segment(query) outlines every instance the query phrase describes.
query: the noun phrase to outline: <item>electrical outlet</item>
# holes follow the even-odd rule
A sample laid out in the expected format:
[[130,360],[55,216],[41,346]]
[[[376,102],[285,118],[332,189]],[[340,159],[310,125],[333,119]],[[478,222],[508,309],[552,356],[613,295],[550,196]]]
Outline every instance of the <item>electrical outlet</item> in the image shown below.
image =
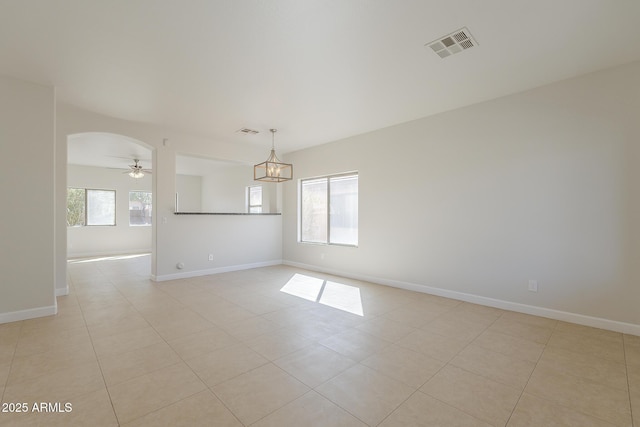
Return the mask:
[[213,254],[209,254],[208,256],[208,260],[211,261],[213,261]]
[[529,280],[528,285],[528,290],[531,292],[538,292],[538,284],[537,280]]

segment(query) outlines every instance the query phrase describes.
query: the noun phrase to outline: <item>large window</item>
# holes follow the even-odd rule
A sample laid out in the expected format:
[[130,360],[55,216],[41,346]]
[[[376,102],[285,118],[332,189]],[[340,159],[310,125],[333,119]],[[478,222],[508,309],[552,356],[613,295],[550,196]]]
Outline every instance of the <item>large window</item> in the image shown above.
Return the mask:
[[262,213],[262,186],[248,186],[247,189],[247,209],[248,213]]
[[129,222],[130,226],[147,226],[152,224],[152,193],[144,191],[129,191]]
[[345,245],[357,246],[358,242],[358,173],[351,173],[301,180],[300,185],[300,242]]
[[68,226],[79,226],[106,225],[111,226],[115,225],[115,190],[100,190],[90,189],[68,188],[67,209],[67,222]]

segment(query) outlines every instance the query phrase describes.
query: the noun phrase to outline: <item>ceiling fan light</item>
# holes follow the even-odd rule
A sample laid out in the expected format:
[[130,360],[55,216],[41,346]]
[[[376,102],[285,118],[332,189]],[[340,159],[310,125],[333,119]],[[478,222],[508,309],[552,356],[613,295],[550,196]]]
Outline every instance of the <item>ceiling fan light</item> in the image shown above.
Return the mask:
[[145,170],[143,168],[140,164],[139,166],[139,160],[134,158],[134,165],[130,165],[131,170],[129,171],[128,175],[133,178],[137,179],[141,178],[145,176],[145,172],[151,173],[151,171]]

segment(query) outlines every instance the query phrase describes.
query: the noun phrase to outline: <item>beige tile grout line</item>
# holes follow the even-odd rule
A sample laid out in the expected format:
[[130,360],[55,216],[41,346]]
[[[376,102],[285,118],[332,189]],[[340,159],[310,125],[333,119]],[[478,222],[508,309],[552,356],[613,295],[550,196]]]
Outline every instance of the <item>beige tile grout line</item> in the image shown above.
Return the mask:
[[[551,401],[539,396],[535,396],[554,405],[562,407],[589,417],[594,418],[608,423],[612,423],[608,420],[605,420],[590,414],[587,414],[579,410],[561,404],[561,403],[555,401]],[[540,360],[544,354],[547,349],[548,343],[553,333],[552,334],[544,345],[544,348],[532,372],[527,381],[519,399],[515,406],[509,419],[505,425],[506,426],[510,420],[516,407],[525,391],[526,387],[530,380],[533,373],[537,367]],[[630,393],[628,379],[628,370],[626,367],[626,353],[623,351],[625,353],[625,370],[627,373],[627,382],[629,401],[630,399]],[[558,321],[554,327],[554,332],[556,332],[560,321]],[[623,349],[624,351],[624,334],[621,334],[623,339]],[[634,427],[633,422],[633,417],[632,420],[632,427]],[[631,409],[631,401],[630,404]]]
[[[448,363],[447,361],[442,367],[437,370],[434,374],[406,398],[406,399],[399,403],[397,407],[393,409],[390,413],[379,422],[378,425],[382,424],[385,420],[395,412],[401,406],[413,396],[425,384],[446,366]],[[312,390],[331,402],[349,414],[363,423],[363,424],[368,425],[365,421],[361,419],[356,415],[352,413],[347,409],[342,407],[338,402],[335,402],[322,394],[318,391],[316,391],[316,388],[330,381],[342,373],[338,373],[338,374],[315,387]],[[374,370],[378,374],[393,380],[398,381],[398,380],[388,376],[386,374],[368,366],[362,364],[361,361],[355,361],[355,364],[360,365],[366,368]],[[447,311],[440,314],[430,321],[426,323],[428,323],[449,312]],[[383,314],[379,314],[373,317],[376,318],[383,318]],[[397,345],[393,341],[390,345]],[[418,326],[415,330],[421,330]],[[349,329],[357,329],[353,327]],[[370,427],[375,427],[374,425]],[[407,350],[414,351],[409,349]],[[318,344],[323,345],[319,343],[319,341]]]
[[627,389],[629,400],[629,406],[631,418],[632,427],[634,427],[633,406],[631,400],[631,389],[629,377],[629,371],[627,361],[626,352],[627,354],[626,347],[626,343],[625,334],[622,334],[623,348],[624,361],[627,383]]
[[[74,292],[74,296],[78,303],[79,308],[82,314],[83,319],[94,353],[102,378],[105,390],[107,393],[112,410],[117,422],[119,427],[121,424],[118,415],[113,404],[113,401],[108,387],[107,386],[102,367],[101,363],[95,350],[94,340],[86,322],[85,313],[82,305],[75,294],[75,283],[71,280]],[[112,280],[107,280],[110,285],[115,287],[111,281]],[[106,279],[103,272],[99,270],[101,275]],[[119,294],[120,292],[119,288],[118,290]]]
[[[84,314],[84,310],[81,303],[78,300],[78,304],[83,316],[83,319],[87,328],[94,353],[96,357],[96,361],[100,370],[105,388],[106,392],[109,397],[110,402],[114,415],[119,426],[122,424],[115,409],[109,388],[106,383],[100,359],[97,355],[94,344],[93,337],[86,323],[86,319]],[[140,314],[145,320],[148,323],[147,319],[142,315],[128,299],[112,281],[111,279],[107,278],[103,271],[99,268],[98,270],[105,280],[106,279],[109,284],[115,288],[118,292],[138,314]],[[149,326],[157,333],[154,327],[149,322]],[[158,334],[162,340],[166,342],[166,340],[159,334]],[[140,418],[149,414],[147,413],[138,418]],[[156,411],[152,411],[151,413]]]
[[[428,380],[420,387],[422,387],[432,378],[444,368],[450,365],[451,361],[459,354],[471,345],[481,335],[485,332],[499,320],[504,315],[504,311],[480,333],[455,355],[450,358],[438,371]],[[457,408],[433,396],[429,395],[428,396],[444,404],[468,415],[482,422],[486,422],[476,416],[469,413],[459,408]],[[478,375],[486,379],[492,380],[482,375],[464,370],[466,369],[455,367],[461,369],[474,375]],[[517,401],[514,407],[517,406]]]
[[[96,360],[102,376],[104,386],[110,401],[111,406],[118,425],[122,425],[121,424],[120,420],[113,404],[113,401],[110,393],[109,388],[106,383],[100,360],[96,353],[93,338],[86,322],[85,313],[82,304],[77,300],[77,296],[75,294],[75,285],[72,278],[69,278],[72,287],[74,291],[73,296],[76,300],[78,302],[78,306],[82,315],[84,324],[89,336]],[[120,290],[104,273],[102,269],[98,269],[101,275],[109,284],[115,288],[118,292],[131,306],[136,312],[142,316],[149,325],[172,350],[175,351],[166,340],[164,337],[162,337],[151,323],[149,323],[145,316],[141,313],[138,310],[124,294]],[[211,389],[207,386],[206,388],[225,406],[233,416],[237,419],[234,413],[228,408],[224,404]],[[182,362],[202,381],[202,380],[189,366],[180,355],[176,353]],[[15,353],[17,348],[18,342],[16,342],[10,366],[10,373],[13,366],[13,361],[15,357]],[[171,405],[167,405],[162,407],[143,415],[137,419],[164,408]],[[5,388],[1,397],[3,398],[6,390],[6,385],[8,381],[9,375],[5,382]],[[24,323],[25,322],[21,321],[19,335],[20,337]],[[183,400],[187,399],[193,395],[184,398],[171,404],[177,403]],[[171,298],[176,299],[172,295],[165,293]],[[176,301],[181,302],[177,300],[177,298]],[[163,368],[159,368],[159,370]],[[0,402],[2,401],[0,398]],[[238,420],[241,424],[240,420]]]
[[[122,294],[122,293],[118,287],[114,285],[114,286],[118,291],[138,314],[140,314],[149,325],[158,335],[162,340],[165,343],[175,352],[178,357],[185,366],[202,382],[205,387],[229,412],[240,424],[244,426],[244,424],[238,419],[236,415],[217,395],[196,372],[192,369],[184,359],[169,343],[147,319],[131,302],[126,295]],[[134,420],[128,422],[132,422],[148,415],[159,411],[172,405],[176,404],[192,397],[201,392],[198,392],[191,395],[185,397],[177,401],[142,415]],[[161,293],[162,292],[179,303],[184,305],[184,304],[169,293],[165,292],[160,289]],[[202,317],[200,314],[194,311],[189,307],[185,305],[186,308]],[[151,372],[156,372],[165,368],[159,368]],[[211,293],[215,295],[215,294],[207,290],[204,291]],[[219,327],[212,322],[211,322],[215,327]],[[191,336],[200,332],[194,332]],[[271,363],[270,361],[267,363]],[[114,411],[115,414],[115,408]]]
[[9,371],[7,375],[7,377],[4,383],[2,395],[0,397],[0,402],[4,402],[4,397],[9,380],[12,371],[18,344],[21,338],[24,321],[20,321],[20,325],[18,333],[18,340],[17,340],[13,349],[13,353],[11,357],[11,361],[9,363]]
[[[509,422],[516,408],[519,403],[532,376],[534,371],[537,367],[539,362],[547,348],[547,345],[551,337],[551,334],[550,336],[545,344],[543,350],[538,358],[534,367],[525,385],[522,390],[518,399],[505,425]],[[416,392],[420,392],[420,388],[441,371],[444,367],[448,366],[455,356],[450,358],[448,362],[447,362],[426,381],[423,385],[419,387],[412,393],[403,401],[386,417],[379,422],[381,423],[394,413],[396,412],[398,408],[413,396]],[[206,387],[222,404],[240,423],[244,425],[237,417],[224,403],[215,393],[210,387],[206,385],[203,380],[186,362],[180,355],[176,353],[182,362],[186,364],[193,373],[204,383]],[[111,280],[107,278],[107,281],[118,290],[118,291],[128,302],[132,307],[137,312],[148,322],[145,316],[141,313],[137,309],[120,290]],[[187,396],[179,401],[162,407],[143,415],[137,419],[160,410],[167,407],[184,400],[189,398],[192,396]],[[108,387],[106,386],[106,382],[103,374],[103,380],[106,389],[109,396],[113,411],[116,418],[118,417],[112,402]],[[339,407],[349,414],[353,416],[364,423],[364,421],[359,418],[355,415],[350,412],[346,409],[341,407],[338,403],[332,401],[335,405]],[[629,399],[630,399],[630,393],[628,373],[628,369],[626,369],[626,347],[624,347],[625,351],[625,368],[627,372],[627,383]],[[502,317],[504,313],[503,313],[484,329],[483,332],[490,328],[490,327]],[[461,352],[474,342],[478,338],[476,337],[461,349],[457,354]],[[296,400],[305,395],[311,391],[317,392],[314,388],[310,388],[310,390],[290,402],[286,403],[288,404]],[[454,407],[455,409],[460,411],[478,420],[478,418],[460,409]],[[173,349],[170,344],[166,340],[166,339],[159,334],[163,341]],[[85,322],[86,327],[86,319],[84,319],[84,311],[81,304],[79,304],[81,310],[83,314],[83,318]],[[453,407],[445,402],[443,402],[436,398],[429,396],[450,407]],[[99,362],[99,360],[96,353],[96,359],[100,368],[102,374],[102,367]],[[279,367],[270,360],[266,363],[271,363],[279,369],[281,370],[283,369]],[[157,334],[158,332],[153,325],[149,323],[149,325]],[[556,331],[559,323],[557,321],[554,327],[554,332]],[[173,295],[167,294],[169,296],[179,302]],[[231,301],[228,301],[226,298],[222,297],[221,298],[233,304],[236,304]],[[89,333],[91,341],[93,347],[93,339]],[[433,319],[435,319],[446,313],[445,312]],[[106,278],[106,277],[102,271],[99,272]],[[382,375],[387,376],[383,373],[375,371]],[[258,368],[254,368],[248,371],[249,372]],[[278,408],[272,412],[273,413],[281,408]],[[623,346],[624,346],[624,334],[623,336]],[[15,356],[15,349],[14,347],[14,358]],[[557,401],[553,403],[558,405]],[[356,362],[357,364],[361,364],[360,362]],[[271,414],[264,415],[265,417]],[[375,317],[381,317],[379,315]],[[631,402],[629,402],[629,403],[631,407]],[[632,418],[632,424],[633,422],[633,416]],[[119,419],[118,421],[119,425],[120,423]],[[335,376],[340,375],[339,373]],[[300,382],[297,378],[295,379]],[[482,334],[481,332],[478,336]],[[264,364],[260,366],[267,365]],[[321,393],[320,395],[324,397]],[[558,406],[563,406],[562,404]],[[326,381],[330,381],[330,379]],[[17,349],[17,342],[16,347]],[[94,352],[95,354],[95,347]],[[327,400],[331,401],[330,399]],[[21,327],[22,330],[22,324]]]
[[559,322],[560,321],[556,321],[552,332],[544,344],[544,347],[537,360],[534,367],[531,372],[514,407],[512,410],[510,415],[505,424],[506,427],[508,425],[519,403],[523,396],[533,374],[537,368],[539,363],[547,348],[548,343],[551,338],[553,334],[557,329]]
[[[422,393],[420,389],[443,369],[448,366],[455,356],[465,350],[470,345],[483,333],[493,325],[497,321],[501,318],[503,314],[501,314],[492,322],[479,334],[446,362],[428,379],[413,392],[382,420],[378,425],[382,424],[383,422],[393,414],[405,403],[413,396],[417,393]],[[447,406],[452,408],[480,421],[485,422],[477,417],[459,408],[457,408],[433,396],[424,393],[427,396]],[[440,314],[425,324],[427,324],[450,312],[450,310]],[[452,308],[452,309],[464,303],[461,302]],[[376,371],[380,374],[386,376],[384,373]],[[421,328],[417,328],[415,329],[421,330]]]

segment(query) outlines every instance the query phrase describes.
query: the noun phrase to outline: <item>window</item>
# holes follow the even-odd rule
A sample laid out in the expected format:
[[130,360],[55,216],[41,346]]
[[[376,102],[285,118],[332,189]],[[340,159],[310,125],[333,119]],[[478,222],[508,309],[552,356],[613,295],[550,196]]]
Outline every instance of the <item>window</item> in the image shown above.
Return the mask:
[[147,226],[152,224],[152,193],[144,191],[129,191],[129,222],[130,226]]
[[72,188],[68,188],[67,201],[67,225],[71,227],[84,226],[85,224],[85,216],[86,196],[85,189]]
[[115,225],[115,190],[94,190],[86,189],[86,225]]
[[262,213],[262,186],[249,186],[247,189],[247,211],[250,213]]
[[358,173],[345,174],[301,180],[300,185],[300,242],[358,246]]
[[103,225],[115,225],[115,190],[100,190],[88,189],[68,188],[67,213],[67,222],[68,226]]

